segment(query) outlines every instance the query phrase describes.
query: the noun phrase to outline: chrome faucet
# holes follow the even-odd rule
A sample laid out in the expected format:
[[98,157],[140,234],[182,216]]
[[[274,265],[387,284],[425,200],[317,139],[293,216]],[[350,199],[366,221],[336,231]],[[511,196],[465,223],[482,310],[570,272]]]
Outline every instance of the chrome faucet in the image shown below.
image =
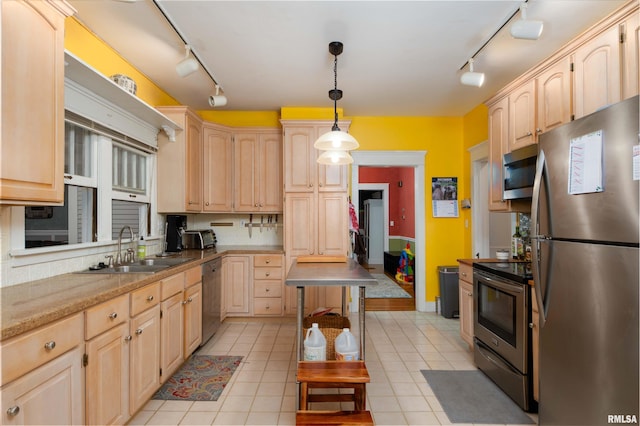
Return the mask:
[[117,251],[115,261],[115,265],[121,265],[122,263],[122,259],[121,246],[123,233],[126,228],[130,231],[131,238],[131,242],[135,241],[134,240],[134,234],[131,227],[128,225],[124,225],[121,229],[119,233]]

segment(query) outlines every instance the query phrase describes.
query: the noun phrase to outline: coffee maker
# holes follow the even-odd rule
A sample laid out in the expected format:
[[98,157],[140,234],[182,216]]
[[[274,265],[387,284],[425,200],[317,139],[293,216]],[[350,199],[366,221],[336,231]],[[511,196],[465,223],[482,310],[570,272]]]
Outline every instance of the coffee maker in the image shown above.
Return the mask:
[[182,250],[182,233],[187,227],[187,219],[186,215],[166,215],[165,232],[165,236],[166,252],[178,252]]

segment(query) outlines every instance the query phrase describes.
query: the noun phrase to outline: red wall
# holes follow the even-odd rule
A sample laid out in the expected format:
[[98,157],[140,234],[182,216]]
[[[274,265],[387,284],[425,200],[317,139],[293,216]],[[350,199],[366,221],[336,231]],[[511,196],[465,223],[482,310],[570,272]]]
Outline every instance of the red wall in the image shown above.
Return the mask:
[[[411,238],[415,238],[415,210],[414,187],[414,168],[410,167],[367,167],[361,166],[359,169],[359,183],[389,183],[389,232],[390,236],[399,236]],[[402,186],[399,186],[399,182],[402,182]],[[395,223],[391,227],[391,221]]]

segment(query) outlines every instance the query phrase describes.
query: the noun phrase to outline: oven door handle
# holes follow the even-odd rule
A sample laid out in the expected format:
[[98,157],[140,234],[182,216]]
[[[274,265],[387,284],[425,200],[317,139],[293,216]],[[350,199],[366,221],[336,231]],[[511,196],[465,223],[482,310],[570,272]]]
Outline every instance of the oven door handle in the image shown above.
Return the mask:
[[480,276],[478,280],[488,283],[492,286],[509,293],[515,293],[519,294],[524,292],[524,285],[512,284],[508,284],[503,282],[503,281],[484,276]]

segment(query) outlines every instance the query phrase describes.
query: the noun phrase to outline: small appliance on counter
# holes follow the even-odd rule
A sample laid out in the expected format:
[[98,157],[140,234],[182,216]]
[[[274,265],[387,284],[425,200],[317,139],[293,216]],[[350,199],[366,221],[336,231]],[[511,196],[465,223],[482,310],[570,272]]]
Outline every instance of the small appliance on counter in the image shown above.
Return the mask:
[[216,236],[213,230],[209,229],[204,229],[202,230],[187,230],[182,233],[182,247],[185,249],[198,249],[202,250],[206,249],[215,248],[217,240]]
[[165,252],[178,252],[182,250],[182,235],[187,226],[187,219],[186,215],[167,215],[165,225],[165,243],[166,245]]

